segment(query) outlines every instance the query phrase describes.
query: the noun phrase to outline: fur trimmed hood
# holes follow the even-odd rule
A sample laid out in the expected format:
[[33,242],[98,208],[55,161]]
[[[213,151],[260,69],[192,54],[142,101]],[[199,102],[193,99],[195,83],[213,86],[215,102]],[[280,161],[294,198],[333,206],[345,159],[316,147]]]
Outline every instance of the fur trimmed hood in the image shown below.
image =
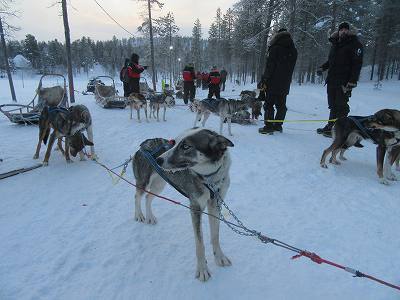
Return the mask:
[[[337,30],[330,35],[328,40],[333,44],[335,44],[339,42],[339,33]],[[351,30],[345,37],[342,41],[350,40],[349,41],[356,39],[358,40],[357,32]]]
[[277,44],[278,44],[285,47],[290,47],[293,43],[293,41],[290,33],[286,31],[281,31],[283,32],[279,32],[273,35],[269,43],[269,47],[273,46]]

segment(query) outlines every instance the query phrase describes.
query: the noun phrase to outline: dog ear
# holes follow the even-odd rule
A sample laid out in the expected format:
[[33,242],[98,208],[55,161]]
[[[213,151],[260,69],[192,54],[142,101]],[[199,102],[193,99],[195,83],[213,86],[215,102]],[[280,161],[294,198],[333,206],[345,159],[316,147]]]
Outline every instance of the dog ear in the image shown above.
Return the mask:
[[90,146],[94,146],[94,143],[88,140],[84,134],[82,134],[84,143],[84,145]]
[[214,137],[210,143],[210,148],[214,151],[223,151],[227,149],[227,147],[234,147],[234,145],[230,140],[225,137],[221,135],[217,135],[215,138]]

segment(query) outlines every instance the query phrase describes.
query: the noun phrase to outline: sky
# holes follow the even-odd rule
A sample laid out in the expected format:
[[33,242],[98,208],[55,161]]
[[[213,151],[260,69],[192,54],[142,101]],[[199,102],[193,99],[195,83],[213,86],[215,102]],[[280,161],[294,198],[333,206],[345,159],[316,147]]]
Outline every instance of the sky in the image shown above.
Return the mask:
[[[19,18],[13,19],[9,22],[22,28],[13,35],[18,40],[24,39],[26,34],[32,34],[40,41],[46,41],[54,39],[64,40],[64,32],[61,14],[61,4],[52,7],[50,6],[58,0],[15,0],[14,8],[19,11]],[[83,36],[88,36],[95,40],[102,40],[111,39],[114,34],[118,38],[128,38],[130,35],[120,28],[111,20],[101,10],[96,4],[94,0],[67,0],[68,5],[69,22],[72,41]],[[223,12],[232,6],[236,1],[234,0],[164,0],[165,5],[162,10],[155,11],[155,17],[166,14],[170,11],[174,13],[176,23],[180,28],[179,35],[191,35],[194,21],[199,18],[202,25],[203,33],[203,37],[207,36],[208,29],[215,16],[216,9],[220,7]],[[146,11],[145,6],[146,2],[140,2],[137,0],[97,0],[117,21],[135,35],[139,35],[137,28],[141,23],[141,14]]]

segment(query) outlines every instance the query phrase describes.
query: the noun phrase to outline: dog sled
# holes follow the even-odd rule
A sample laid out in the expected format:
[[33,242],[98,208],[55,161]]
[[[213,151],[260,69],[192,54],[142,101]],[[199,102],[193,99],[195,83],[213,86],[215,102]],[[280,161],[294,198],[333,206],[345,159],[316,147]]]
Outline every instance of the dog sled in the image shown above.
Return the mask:
[[[123,109],[127,106],[127,102],[125,97],[119,96],[115,87],[115,82],[113,78],[109,76],[99,76],[95,78],[95,99],[97,104],[104,108],[118,108]],[[111,85],[107,85],[102,82],[100,78],[106,78],[107,80],[111,80]]]
[[[64,76],[60,74],[45,74],[40,79],[34,98],[27,104],[6,104],[0,105],[0,110],[12,123],[23,124],[35,124],[39,122],[40,115],[43,107],[47,105],[51,107],[69,107],[66,84],[66,80]],[[43,79],[47,77],[60,77],[63,81],[63,87],[59,85],[48,87],[43,87]],[[35,102],[36,97],[38,97],[37,102]]]
[[96,84],[103,85],[105,84],[99,79],[93,78],[91,79],[90,79],[87,85],[86,91],[82,91],[82,94],[85,95],[94,94],[95,92],[95,86]]

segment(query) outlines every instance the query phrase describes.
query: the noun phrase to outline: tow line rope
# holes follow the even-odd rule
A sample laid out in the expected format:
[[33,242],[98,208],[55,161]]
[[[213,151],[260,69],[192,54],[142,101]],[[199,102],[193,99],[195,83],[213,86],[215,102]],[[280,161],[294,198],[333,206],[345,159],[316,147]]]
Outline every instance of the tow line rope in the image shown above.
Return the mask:
[[[219,212],[219,216],[212,215],[204,211],[200,211],[171,198],[156,194],[139,187],[125,178],[116,173],[115,171],[109,168],[95,159],[94,162],[109,172],[130,185],[156,197],[195,212],[203,214],[217,219],[226,224],[231,230],[240,235],[254,237],[261,241],[262,243],[267,244],[269,243],[296,253],[291,259],[296,259],[302,257],[306,257],[318,264],[322,264],[324,263],[343,270],[350,273],[355,277],[366,278],[400,291],[400,286],[388,282],[377,278],[352,268],[327,260],[312,252],[298,248],[279,240],[267,236],[258,231],[247,228],[233,212],[224,201],[212,184],[207,183],[206,187],[210,189],[216,199]],[[236,221],[234,223],[227,220],[222,213],[222,206],[226,208],[230,216]],[[146,158],[152,166],[157,163],[150,153],[144,150],[140,150],[144,153],[147,152]],[[164,173],[163,169],[159,167],[154,170],[161,175],[159,172]],[[167,177],[167,175],[163,174],[162,178]],[[167,182],[171,182],[169,179]],[[175,188],[174,183],[173,186]]]

